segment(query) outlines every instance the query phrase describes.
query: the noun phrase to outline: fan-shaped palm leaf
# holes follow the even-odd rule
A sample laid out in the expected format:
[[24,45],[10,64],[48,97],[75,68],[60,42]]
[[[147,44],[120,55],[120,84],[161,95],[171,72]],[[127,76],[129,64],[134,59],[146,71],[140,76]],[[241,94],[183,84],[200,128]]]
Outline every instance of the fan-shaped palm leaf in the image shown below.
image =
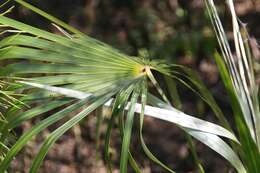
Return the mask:
[[[38,123],[30,130],[21,136],[15,144],[13,145],[0,165],[0,171],[5,171],[14,157],[32,137],[52,124],[63,119],[70,113],[80,111],[60,127],[53,131],[44,142],[33,162],[30,172],[37,172],[42,162],[48,151],[58,138],[73,126],[101,105],[111,106],[112,102],[111,98],[116,95],[119,100],[114,103],[112,118],[119,114],[123,121],[124,110],[128,110],[126,116],[126,120],[122,125],[122,135],[123,141],[121,155],[120,172],[127,172],[127,164],[129,160],[138,172],[138,168],[131,155],[129,149],[133,120],[134,112],[141,114],[141,130],[143,115],[147,115],[174,123],[185,130],[188,133],[207,145],[227,159],[240,173],[245,172],[245,169],[237,156],[231,148],[219,137],[225,137],[234,141],[238,142],[233,133],[220,126],[188,115],[154,98],[148,98],[151,104],[158,106],[154,107],[146,105],[147,80],[150,79],[157,89],[160,95],[167,101],[167,99],[152,73],[151,69],[157,71],[162,74],[178,79],[188,86],[190,86],[175,75],[178,71],[170,72],[170,66],[155,61],[151,61],[141,58],[128,56],[113,48],[108,45],[86,36],[62,22],[25,2],[21,0],[15,0],[18,2],[50,20],[60,26],[75,34],[68,37],[50,33],[3,16],[0,16],[0,23],[7,27],[6,30],[10,27],[15,29],[18,34],[7,37],[0,42],[0,60],[11,59],[16,59],[15,63],[10,64],[5,67],[0,69],[0,73],[6,75],[28,77],[28,80],[21,82],[25,85],[19,89],[28,94],[20,99],[29,105],[38,105],[23,112],[11,109],[6,113],[5,117],[8,123],[1,126],[0,129],[1,133],[6,134],[15,127],[19,125],[24,121],[33,118],[56,108],[62,107],[66,107]],[[141,133],[142,145],[147,155],[153,160],[169,171],[174,172],[159,161],[150,151],[145,145]],[[204,88],[191,77],[189,77],[190,81],[200,90],[200,94],[207,102],[206,93],[203,97],[203,92]],[[219,110],[212,97],[208,102],[218,115]],[[142,104],[137,103],[140,94],[142,97]],[[30,86],[46,89],[47,91],[34,89]],[[0,141],[5,141],[6,135],[2,135]],[[169,109],[163,109],[157,107],[169,107]],[[132,100],[127,105],[128,97]]]

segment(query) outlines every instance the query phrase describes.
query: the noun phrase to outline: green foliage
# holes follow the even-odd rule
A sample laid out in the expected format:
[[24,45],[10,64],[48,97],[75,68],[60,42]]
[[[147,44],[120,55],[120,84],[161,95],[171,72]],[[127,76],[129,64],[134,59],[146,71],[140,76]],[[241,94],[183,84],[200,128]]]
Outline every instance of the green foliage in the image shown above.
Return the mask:
[[[188,136],[189,142],[191,142],[191,136],[200,141],[224,157],[240,173],[255,173],[259,168],[259,103],[252,93],[256,93],[256,84],[251,69],[247,75],[250,82],[249,88],[242,81],[246,81],[242,74],[253,67],[244,65],[247,61],[240,35],[236,35],[237,39],[236,47],[242,56],[243,71],[237,70],[236,66],[231,58],[230,49],[218,18],[213,1],[205,1],[216,30],[224,54],[224,62],[219,55],[215,55],[225,86],[229,92],[240,139],[235,136],[228,122],[210,92],[192,70],[179,65],[169,65],[162,61],[151,61],[146,56],[140,57],[130,57],[106,44],[87,36],[56,18],[21,0],[14,0],[18,3],[55,23],[64,36],[51,33],[0,15],[0,22],[5,33],[10,27],[16,34],[10,34],[0,41],[0,61],[13,60],[7,65],[0,69],[0,74],[10,77],[21,77],[25,79],[15,80],[21,84],[10,92],[2,90],[2,82],[0,99],[4,100],[9,105],[3,113],[3,120],[0,127],[0,151],[7,150],[6,143],[13,129],[25,121],[38,117],[46,113],[53,113],[36,124],[15,141],[4,154],[0,163],[0,172],[5,172],[13,159],[33,137],[51,125],[59,121],[65,122],[47,136],[32,163],[30,173],[37,173],[43,161],[49,150],[58,139],[70,129],[101,106],[112,106],[112,113],[107,128],[105,140],[105,158],[108,168],[112,173],[111,159],[109,153],[110,138],[115,120],[119,120],[122,143],[120,159],[120,173],[128,173],[128,162],[136,172],[142,172],[130,151],[132,131],[135,113],[139,114],[139,136],[144,153],[153,161],[168,171],[174,173],[174,171],[161,162],[152,152],[145,143],[142,133],[144,116],[149,116],[173,123],[182,129]],[[171,106],[169,99],[154,76],[154,72],[166,77],[168,89],[174,88],[173,97],[179,97],[175,82],[179,82],[199,95],[212,109],[222,126],[188,115]],[[157,90],[163,101],[149,93],[148,81],[152,83]],[[203,172],[203,168],[197,157],[193,147],[192,151],[198,168]],[[20,95],[19,101],[9,96],[17,96],[12,93],[16,92],[25,92],[26,96]],[[231,146],[224,141],[222,137],[231,141]],[[236,20],[232,10],[233,22]],[[21,109],[17,109],[17,105],[21,106]],[[176,104],[180,105],[180,100]],[[69,118],[70,114],[74,116]]]
[[231,104],[234,114],[234,118],[236,123],[236,127],[239,134],[241,146],[240,145],[238,153],[244,162],[247,172],[252,173],[260,171],[260,144],[259,146],[260,139],[259,134],[260,123],[259,100],[256,98],[259,86],[256,81],[253,68],[254,66],[254,60],[250,53],[251,51],[247,39],[243,33],[245,32],[244,28],[240,29],[235,11],[233,1],[229,0],[226,2],[231,13],[235,47],[237,62],[235,60],[222,25],[219,18],[214,2],[210,0],[205,0],[205,3],[209,12],[214,29],[222,51],[223,59],[221,58],[219,54],[215,54],[215,58],[224,84],[227,90],[231,100]]

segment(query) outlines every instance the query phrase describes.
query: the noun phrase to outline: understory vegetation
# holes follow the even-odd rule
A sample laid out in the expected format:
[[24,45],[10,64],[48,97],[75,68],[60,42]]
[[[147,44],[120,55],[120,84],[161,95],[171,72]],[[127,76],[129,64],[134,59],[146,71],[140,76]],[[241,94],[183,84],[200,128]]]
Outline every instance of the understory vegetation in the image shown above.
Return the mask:
[[[0,117],[0,172],[10,172],[11,163],[26,146],[45,130],[52,127],[49,134],[41,141],[42,143],[32,161],[29,169],[30,173],[39,172],[42,164],[49,151],[62,136],[71,129],[76,127],[83,121],[88,121],[92,118],[96,118],[96,136],[98,144],[101,137],[100,130],[103,121],[106,125],[103,148],[97,146],[97,150],[102,150],[103,154],[97,158],[105,161],[108,172],[113,172],[113,167],[117,166],[121,173],[132,172],[143,172],[142,164],[137,161],[133,152],[136,147],[131,145],[132,138],[138,138],[138,144],[142,149],[144,155],[165,171],[175,173],[175,168],[167,164],[155,154],[146,143],[142,133],[146,124],[143,118],[148,117],[166,121],[181,129],[188,144],[192,159],[197,171],[201,173],[207,172],[197,153],[197,148],[194,141],[199,141],[225,159],[229,164],[230,169],[240,173],[256,173],[260,171],[260,123],[259,100],[259,85],[256,73],[259,63],[256,58],[247,28],[237,17],[233,0],[226,0],[226,7],[228,15],[228,21],[232,27],[232,36],[226,32],[220,19],[218,9],[213,0],[204,0],[204,9],[212,26],[219,48],[215,49],[205,44],[208,52],[215,61],[231,107],[230,115],[226,115],[215,99],[213,92],[208,89],[196,70],[169,60],[170,53],[165,52],[161,54],[155,48],[147,49],[142,49],[135,55],[130,55],[107,44],[91,37],[23,0],[9,0],[0,4],[0,9],[5,9],[0,16],[0,30],[1,34],[0,49]],[[200,116],[190,115],[184,112],[179,86],[190,91],[211,109],[215,117],[214,122],[204,119]],[[58,33],[53,33],[16,20],[9,16],[18,5],[43,17],[57,29]],[[113,163],[111,143],[114,131],[118,131],[121,144],[116,150],[119,154],[118,166]],[[19,126],[29,121],[34,124],[24,133],[19,132]],[[103,109],[109,109],[106,122],[102,114]],[[167,49],[166,44],[159,49]],[[134,130],[139,134],[133,136]],[[185,43],[181,46],[185,47]]]

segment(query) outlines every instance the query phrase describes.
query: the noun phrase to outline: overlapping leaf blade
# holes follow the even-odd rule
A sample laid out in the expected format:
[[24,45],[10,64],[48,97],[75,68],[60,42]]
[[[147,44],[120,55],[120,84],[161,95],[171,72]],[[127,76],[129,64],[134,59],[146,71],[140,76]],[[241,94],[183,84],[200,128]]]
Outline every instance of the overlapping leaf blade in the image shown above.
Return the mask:
[[[104,103],[118,91],[136,81],[139,77],[139,72],[143,65],[143,61],[125,55],[105,44],[86,36],[74,37],[69,38],[53,34],[30,26],[6,17],[0,15],[0,22],[6,26],[16,28],[20,33],[9,37],[1,41],[0,46],[0,60],[11,59],[17,59],[16,63],[11,64],[0,70],[3,75],[15,75],[30,76],[33,72],[35,77],[30,77],[29,81],[35,81],[52,85],[60,85],[68,89],[75,89],[80,91],[70,92],[64,88],[63,93],[55,94],[56,90],[50,86],[44,89],[51,90],[51,94],[47,92],[40,92],[27,86],[26,81],[22,81],[24,85],[19,89],[25,91],[29,94],[22,98],[27,104],[43,104],[54,99],[51,105],[40,105],[21,113],[16,116],[12,116],[16,111],[11,109],[7,115],[10,124],[1,126],[1,132],[8,132],[13,128],[23,122],[54,109],[72,102],[82,91],[91,93],[95,97],[100,97],[105,94],[107,95],[97,100],[92,100],[94,106],[87,108],[85,112],[78,115],[69,120],[62,126],[54,131],[46,141],[32,165],[31,172],[37,172],[43,159],[49,149],[60,136],[79,121],[86,115]],[[69,107],[57,113],[42,121],[25,134],[17,142],[7,154],[6,158],[1,162],[0,169],[2,171],[6,170],[12,159],[32,137],[52,124],[62,119],[62,113],[66,112],[67,114],[75,109],[76,105]],[[7,135],[1,136],[1,141],[4,141]],[[79,98],[84,99],[89,95],[84,95]],[[65,92],[68,98],[61,97]],[[21,33],[29,33],[25,35]]]
[[[31,172],[35,172],[39,169],[40,165],[48,150],[59,137],[88,114],[99,106],[103,104],[111,107],[111,101],[104,103],[110,98],[119,90],[128,86],[133,83],[138,83],[140,76],[148,75],[166,101],[167,99],[163,92],[159,87],[151,73],[150,68],[162,73],[169,75],[168,66],[160,63],[147,61],[137,58],[130,57],[105,44],[86,36],[58,20],[21,0],[16,1],[76,34],[69,37],[59,36],[30,26],[0,15],[0,23],[18,30],[19,34],[8,37],[0,42],[0,59],[18,59],[20,62],[8,66],[0,70],[0,73],[6,74],[28,76],[32,73],[38,77],[31,77],[29,82],[22,82],[36,87],[46,89],[54,93],[50,98],[60,99],[61,94],[66,96],[73,100],[72,98],[84,99],[91,94],[94,98],[103,98],[95,101],[84,111],[71,119],[62,126],[54,131],[44,143],[39,155],[36,158],[32,167]],[[245,172],[245,169],[237,156],[233,151],[219,136],[225,137],[234,141],[238,142],[233,133],[216,124],[210,123],[188,115],[173,108],[168,106],[169,110],[148,106],[144,104],[136,104],[140,87],[136,85],[131,103],[124,108],[129,110],[126,123],[124,127],[123,140],[121,171],[122,173],[127,172],[127,168],[128,156],[133,161],[129,151],[130,138],[134,112],[143,114],[168,121],[176,124],[182,128],[188,133],[207,145],[227,159],[240,173]],[[12,159],[33,135],[57,121],[52,119],[47,118],[38,125],[32,131],[27,133],[25,140],[20,139],[7,155],[9,158],[0,165],[1,171],[5,170]],[[33,99],[48,99],[50,95],[46,92],[38,93],[27,87],[23,87],[24,90],[29,90],[30,95],[21,99],[24,100],[31,98],[29,103],[33,103]],[[44,112],[40,106],[26,112],[29,114],[26,120]],[[220,114],[220,119],[224,117],[214,105],[214,100],[210,99],[209,103],[215,112]],[[47,111],[65,104],[61,101],[44,111]],[[156,101],[157,106],[165,107],[165,103]],[[22,122],[23,118],[17,122],[14,121],[12,127]],[[58,85],[63,87],[62,89],[48,85]],[[3,126],[2,130],[9,130],[9,126]],[[206,100],[209,95],[206,94],[202,97]],[[196,85],[196,79],[191,79]],[[66,111],[72,111],[69,106]],[[220,150],[222,145],[225,150]],[[108,95],[101,97],[108,92]]]

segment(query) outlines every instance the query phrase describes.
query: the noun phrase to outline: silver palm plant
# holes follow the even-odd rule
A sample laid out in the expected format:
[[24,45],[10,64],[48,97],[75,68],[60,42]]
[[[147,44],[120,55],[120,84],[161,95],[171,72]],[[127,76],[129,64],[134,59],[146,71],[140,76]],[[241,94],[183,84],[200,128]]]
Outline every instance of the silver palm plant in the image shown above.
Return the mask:
[[[0,74],[10,77],[21,77],[25,79],[16,81],[21,85],[16,91],[27,93],[18,100],[31,108],[23,106],[22,110],[12,108],[8,109],[4,116],[7,123],[1,124],[0,129],[1,136],[0,140],[4,145],[12,130],[23,122],[39,116],[57,108],[62,108],[33,126],[30,130],[26,132],[14,143],[10,145],[0,164],[0,172],[6,171],[12,160],[33,137],[51,125],[66,118],[73,113],[73,117],[69,119],[62,125],[56,129],[46,138],[32,163],[30,173],[38,172],[41,164],[52,145],[66,132],[95,110],[101,106],[112,107],[112,112],[106,133],[105,152],[105,158],[111,171],[109,152],[109,143],[111,132],[115,119],[119,119],[122,142],[120,158],[120,173],[126,173],[128,161],[136,172],[141,172],[130,151],[131,136],[135,113],[139,114],[140,119],[139,135],[142,147],[149,158],[170,172],[175,172],[161,162],[147,147],[142,136],[143,120],[145,115],[171,122],[175,124],[187,133],[211,148],[228,160],[239,173],[250,172],[259,169],[259,151],[257,147],[259,123],[256,118],[259,114],[254,103],[257,99],[246,92],[246,86],[241,77],[241,85],[237,85],[232,72],[234,67],[229,67],[229,57],[224,54],[226,65],[219,55],[215,56],[228,90],[231,94],[232,102],[240,135],[238,140],[228,122],[211,94],[192,70],[180,65],[169,65],[162,61],[152,61],[145,57],[135,57],[129,56],[106,44],[89,37],[54,17],[31,5],[22,0],[14,0],[18,3],[30,9],[48,19],[56,25],[63,35],[54,34],[28,25],[1,15],[0,22],[5,33],[13,33],[0,41],[0,60],[13,59],[13,63],[7,65],[0,69]],[[171,105],[155,77],[154,72],[158,73],[181,83],[196,93],[211,107],[222,126],[208,122],[182,112]],[[204,0],[217,33],[221,45],[228,46],[222,30],[217,30],[221,27],[213,0]],[[149,93],[148,81],[152,83],[157,90],[162,100]],[[204,172],[201,163],[197,162],[200,172]],[[230,140],[231,145],[223,141],[223,137]],[[254,148],[247,156],[248,147]],[[229,6],[234,16],[231,0]],[[247,115],[245,111],[249,111],[253,114]],[[253,159],[252,164],[246,159]],[[255,84],[251,77],[251,84]],[[251,124],[247,117],[251,117]],[[237,29],[236,22],[233,27]],[[241,151],[245,153],[240,155]]]

